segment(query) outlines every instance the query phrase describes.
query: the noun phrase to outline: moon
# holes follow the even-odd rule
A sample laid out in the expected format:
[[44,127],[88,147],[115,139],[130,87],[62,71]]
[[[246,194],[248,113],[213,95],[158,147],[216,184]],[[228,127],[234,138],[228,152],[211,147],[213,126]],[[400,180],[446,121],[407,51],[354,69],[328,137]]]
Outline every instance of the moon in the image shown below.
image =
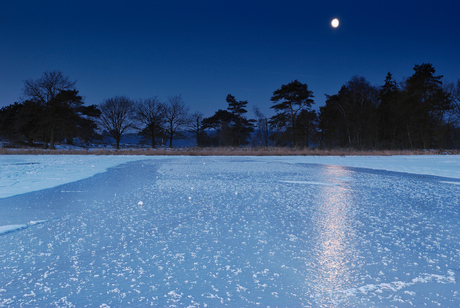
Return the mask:
[[339,20],[336,18],[332,20],[331,23],[332,27],[337,28],[339,25]]

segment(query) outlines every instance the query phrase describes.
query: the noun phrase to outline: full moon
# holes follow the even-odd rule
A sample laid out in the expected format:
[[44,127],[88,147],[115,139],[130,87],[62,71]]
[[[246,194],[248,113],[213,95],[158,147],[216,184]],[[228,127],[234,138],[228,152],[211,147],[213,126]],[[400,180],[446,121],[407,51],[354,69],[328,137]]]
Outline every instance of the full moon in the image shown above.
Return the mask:
[[332,27],[337,28],[339,25],[339,20],[336,18],[332,20],[331,23]]

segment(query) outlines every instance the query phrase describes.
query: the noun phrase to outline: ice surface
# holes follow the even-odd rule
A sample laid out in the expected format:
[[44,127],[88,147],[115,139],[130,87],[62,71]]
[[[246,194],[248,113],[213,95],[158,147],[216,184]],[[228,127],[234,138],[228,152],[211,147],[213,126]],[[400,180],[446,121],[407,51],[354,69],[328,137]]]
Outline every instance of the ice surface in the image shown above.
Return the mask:
[[126,156],[122,155],[106,156],[89,155],[85,156],[77,155],[0,155],[0,198],[3,198],[20,194],[52,187],[87,178],[123,163],[144,159],[144,156]]
[[[106,156],[88,155],[84,156],[78,155],[0,155],[0,198],[7,197],[53,187],[87,178],[123,163],[147,159],[155,160],[165,158],[160,156],[128,156],[118,155]],[[427,155],[423,156],[402,156],[321,156],[298,156],[264,157],[263,161],[274,161],[295,164],[320,164],[355,167],[438,176],[460,179],[460,156]],[[458,182],[450,182],[454,185]]]
[[[4,234],[21,230],[33,225],[44,223],[47,221],[45,220],[42,220],[38,221],[31,221],[27,224],[8,225],[0,226],[0,235]],[[6,215],[9,213],[3,213]]]
[[0,235],[0,306],[120,307],[129,306],[192,307],[380,307],[439,306],[454,307],[460,304],[460,289],[457,282],[460,268],[459,184],[455,175],[456,157],[427,158],[417,161],[427,168],[446,170],[444,161],[453,160],[451,177],[439,177],[382,171],[325,164],[316,159],[309,165],[309,158],[231,157],[162,157],[123,164],[83,180],[31,193],[0,199],[0,226],[22,225],[27,227]]
[[299,184],[316,185],[336,186],[337,186],[337,184],[329,183],[318,182],[310,181],[280,181],[283,183]]
[[0,226],[0,235],[5,234],[11,232],[17,231],[22,229],[27,228],[27,225],[7,225],[5,226]]
[[460,155],[397,155],[395,156],[313,156],[304,157],[300,156],[290,157],[273,157],[272,159],[289,163],[312,163],[354,167],[374,169],[399,172],[447,177],[460,179]]

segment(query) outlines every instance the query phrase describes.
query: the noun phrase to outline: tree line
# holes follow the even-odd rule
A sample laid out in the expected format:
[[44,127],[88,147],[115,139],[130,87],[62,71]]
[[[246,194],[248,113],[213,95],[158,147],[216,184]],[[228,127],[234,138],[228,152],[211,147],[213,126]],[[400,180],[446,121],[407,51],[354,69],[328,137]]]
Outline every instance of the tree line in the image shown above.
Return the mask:
[[320,108],[319,122],[320,142],[329,147],[341,147],[397,149],[419,148],[423,149],[434,148],[448,148],[459,147],[460,137],[459,125],[460,111],[460,79],[456,84],[450,83],[442,83],[442,75],[437,75],[432,64],[425,63],[420,65],[415,65],[413,75],[399,83],[394,80],[391,73],[387,74],[383,86],[379,87],[373,86],[362,77],[356,76],[342,86],[338,93],[327,97],[325,106]]
[[0,109],[0,136],[14,142],[20,142],[32,145],[36,142],[46,143],[53,150],[57,141],[72,144],[75,138],[87,143],[101,139],[103,132],[114,138],[116,148],[119,149],[122,136],[129,132],[137,132],[152,148],[167,141],[171,148],[175,139],[194,138],[198,146],[238,146],[249,145],[258,146],[327,147],[348,147],[364,149],[452,148],[460,146],[460,79],[455,83],[443,83],[442,76],[437,75],[432,64],[415,65],[413,75],[398,83],[389,72],[382,86],[371,85],[363,76],[354,76],[340,88],[337,94],[326,95],[326,104],[318,109],[314,110],[314,96],[308,85],[295,80],[282,86],[273,92],[270,108],[276,113],[268,119],[255,105],[252,110],[255,118],[248,118],[248,100],[237,100],[231,93],[226,96],[227,108],[218,110],[211,116],[206,118],[199,112],[191,113],[179,94],[162,101],[156,96],[149,98],[133,100],[125,96],[116,96],[106,99],[99,105],[85,106],[74,82],[58,71],[46,72],[37,80],[24,81],[23,102],[15,103]]

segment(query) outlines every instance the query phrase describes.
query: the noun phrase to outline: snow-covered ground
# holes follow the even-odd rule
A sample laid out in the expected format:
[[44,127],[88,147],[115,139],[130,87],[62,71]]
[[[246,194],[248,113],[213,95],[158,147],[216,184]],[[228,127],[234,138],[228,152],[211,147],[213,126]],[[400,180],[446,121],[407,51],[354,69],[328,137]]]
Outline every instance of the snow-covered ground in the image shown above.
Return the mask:
[[123,307],[127,306],[192,307],[386,307],[439,306],[454,307],[460,305],[460,288],[457,281],[460,274],[460,156],[319,157],[165,157],[125,156],[13,156],[0,156],[0,307]]
[[145,156],[105,156],[89,155],[85,156],[79,155],[0,155],[0,198],[2,198],[53,187],[67,183],[74,182],[94,175],[105,171],[109,168],[128,162],[145,159]]
[[[0,155],[0,198],[7,197],[57,186],[86,178],[105,171],[109,168],[128,162],[149,159],[161,159],[161,156],[105,156],[89,155],[85,156],[73,155]],[[426,155],[428,156],[309,156],[305,157],[297,156],[263,157],[263,161],[278,161],[296,164],[302,163],[321,164],[355,167],[438,176],[448,177],[460,179],[460,156]],[[248,157],[246,158],[257,160],[261,158]]]
[[460,155],[419,155],[415,156],[411,155],[402,155],[400,156],[329,156],[289,157],[286,159],[283,157],[276,157],[275,159],[292,163],[313,163],[364,168],[400,172],[438,176],[455,178],[460,179]]

